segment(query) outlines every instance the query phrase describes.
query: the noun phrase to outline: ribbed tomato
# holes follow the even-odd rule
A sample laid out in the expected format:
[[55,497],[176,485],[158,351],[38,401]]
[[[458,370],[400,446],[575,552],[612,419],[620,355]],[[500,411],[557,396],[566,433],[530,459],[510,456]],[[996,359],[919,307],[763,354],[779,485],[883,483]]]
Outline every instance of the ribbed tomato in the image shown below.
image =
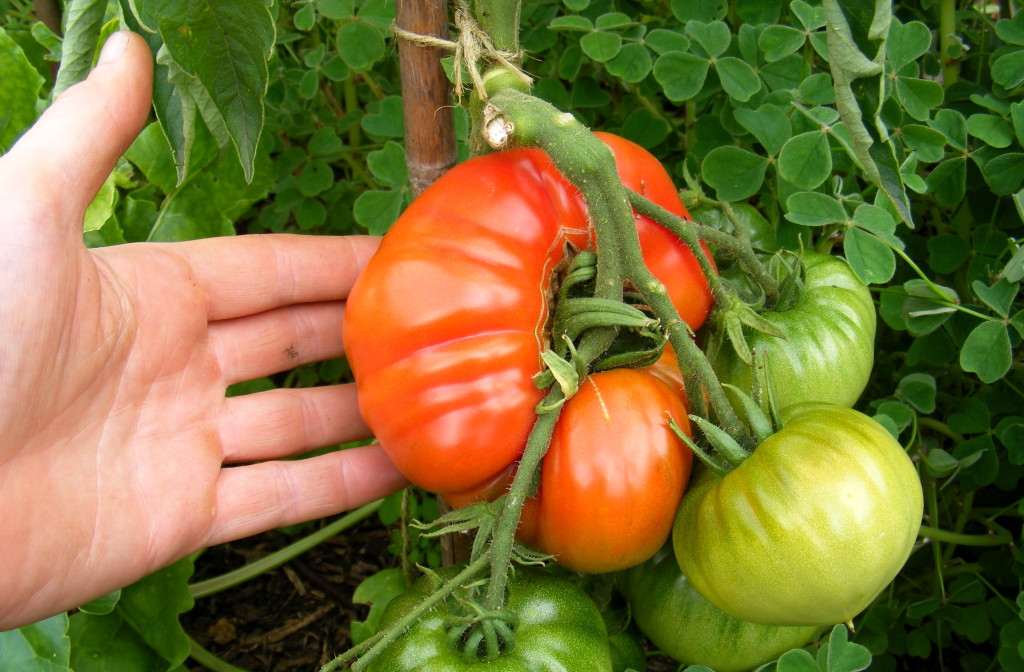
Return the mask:
[[579,572],[603,573],[621,570],[643,562],[660,549],[670,535],[675,514],[689,479],[693,454],[668,425],[669,416],[689,435],[687,412],[680,395],[646,370],[617,369],[588,376],[577,394],[565,404],[541,468],[541,481],[536,497],[525,501],[518,537],[529,546],[553,555],[561,565]]
[[[552,284],[572,249],[594,249],[595,234],[579,192],[560,175],[544,153],[533,150],[513,150],[476,158],[457,166],[422,194],[391,228],[351,292],[346,310],[345,347],[358,387],[361,413],[396,466],[410,481],[433,492],[446,493],[472,489],[496,477],[520,456],[535,418],[535,406],[544,393],[536,389],[531,376],[542,370],[541,352],[547,348]],[[668,232],[643,217],[636,224],[649,269],[667,286],[672,301],[691,328],[704,323],[712,301],[705,277],[692,253]],[[601,135],[613,151],[625,184],[675,213],[687,216],[672,181],[657,160],[639,146],[614,136]]]

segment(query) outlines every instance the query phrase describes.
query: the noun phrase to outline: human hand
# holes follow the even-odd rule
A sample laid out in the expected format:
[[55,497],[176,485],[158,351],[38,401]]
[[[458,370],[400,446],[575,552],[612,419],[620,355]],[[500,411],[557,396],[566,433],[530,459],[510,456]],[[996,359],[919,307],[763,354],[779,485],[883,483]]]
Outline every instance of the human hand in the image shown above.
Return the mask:
[[378,242],[368,237],[243,236],[166,244],[131,244],[88,251],[81,242],[84,210],[147,118],[151,93],[151,54],[139,36],[118,32],[107,42],[100,63],[86,81],[66,91],[0,162],[0,273],[4,286],[0,301],[0,511],[0,631],[36,621],[118,589],[200,548],[355,507],[401,488],[405,483],[378,447],[355,448],[300,461],[272,461],[316,447],[369,437],[350,386],[276,390],[225,399],[226,386],[342,354],[341,328],[347,291]]

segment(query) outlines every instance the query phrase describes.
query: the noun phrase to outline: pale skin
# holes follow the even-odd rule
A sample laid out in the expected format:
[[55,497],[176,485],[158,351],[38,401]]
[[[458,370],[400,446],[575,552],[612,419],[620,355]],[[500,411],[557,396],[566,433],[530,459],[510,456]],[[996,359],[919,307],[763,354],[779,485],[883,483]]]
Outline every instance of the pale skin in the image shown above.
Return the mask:
[[0,631],[40,620],[116,590],[200,548],[351,509],[395,491],[406,484],[377,445],[350,449],[295,462],[278,460],[307,450],[369,437],[351,385],[296,390],[282,389],[226,399],[229,384],[288,370],[300,364],[341,356],[345,296],[378,242],[370,237],[245,236],[166,244],[132,244],[88,251],[81,238],[84,211],[120,156],[143,126],[150,106],[152,72],[150,51],[140,37],[120,32],[108,41],[100,63],[86,81],[66,91],[0,162],[0,401]]

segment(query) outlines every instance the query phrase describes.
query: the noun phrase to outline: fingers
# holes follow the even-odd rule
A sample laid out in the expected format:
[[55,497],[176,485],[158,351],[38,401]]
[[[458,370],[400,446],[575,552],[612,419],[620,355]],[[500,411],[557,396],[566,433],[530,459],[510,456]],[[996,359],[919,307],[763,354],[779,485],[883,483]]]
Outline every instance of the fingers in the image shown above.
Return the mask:
[[326,303],[302,304],[280,308],[255,315],[214,322],[209,325],[209,341],[227,384],[253,379],[290,369],[303,364],[338,357],[343,353],[342,330],[344,302],[337,301]]
[[316,448],[369,438],[371,433],[358,411],[355,386],[351,384],[305,389],[279,389],[227,399],[225,403],[225,416],[221,423],[221,437],[225,462],[253,461],[273,459],[294,455]]
[[180,243],[177,250],[186,257],[207,297],[209,320],[216,320],[243,316],[294,303],[340,300],[346,297],[360,271],[378,246],[379,238],[367,236],[309,236],[282,234],[267,234],[222,238],[214,238]]
[[407,484],[378,445],[340,451],[308,459],[288,462],[267,462],[222,470],[217,486],[217,507],[213,526],[206,545],[218,544],[259,533],[273,528],[319,518],[363,505],[396,491]]
[[[140,36],[120,31],[110,37],[102,52],[101,61],[87,79],[64,92],[4,158],[9,178],[21,182],[21,192],[31,200],[35,194],[46,195],[46,207],[61,208],[59,221],[80,231],[82,214],[114,167],[116,160],[134,140],[145,122],[151,102],[152,58],[149,48]],[[60,194],[59,201],[53,204],[49,194]]]

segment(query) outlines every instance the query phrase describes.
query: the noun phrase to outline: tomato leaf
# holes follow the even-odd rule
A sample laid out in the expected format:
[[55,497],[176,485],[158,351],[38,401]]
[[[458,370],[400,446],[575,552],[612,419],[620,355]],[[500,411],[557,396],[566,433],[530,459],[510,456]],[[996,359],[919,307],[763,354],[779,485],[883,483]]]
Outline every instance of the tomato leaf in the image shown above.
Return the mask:
[[3,154],[36,118],[36,110],[43,79],[31,64],[18,44],[0,26],[0,81],[5,82],[0,89],[0,154]]
[[983,322],[972,330],[965,341],[961,351],[960,364],[965,371],[976,373],[983,383],[992,383],[1006,375],[1012,363],[1012,349],[1007,326],[1001,322],[992,320]]
[[84,605],[79,606],[78,610],[87,613],[97,615],[104,615],[110,613],[115,607],[120,600],[121,590],[117,590],[107,595],[92,601]]

